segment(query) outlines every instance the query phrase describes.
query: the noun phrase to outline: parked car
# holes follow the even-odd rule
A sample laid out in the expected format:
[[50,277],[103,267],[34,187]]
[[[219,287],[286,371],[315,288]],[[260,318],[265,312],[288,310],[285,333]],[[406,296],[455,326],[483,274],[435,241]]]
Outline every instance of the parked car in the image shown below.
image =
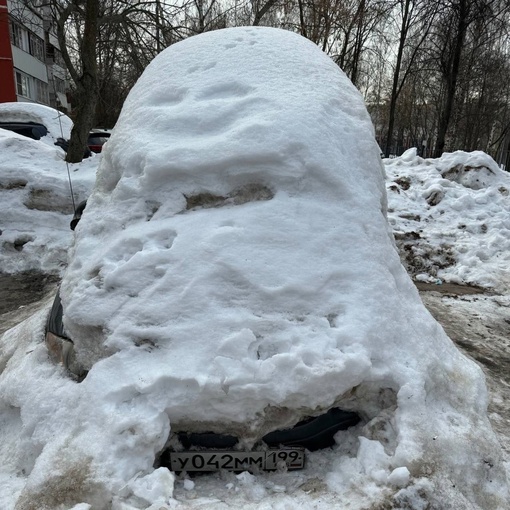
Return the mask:
[[[5,103],[0,103],[0,128],[12,131],[29,138],[58,146],[67,152],[72,126],[73,125],[71,119],[63,113],[48,106],[32,103],[18,102],[9,102]],[[84,157],[89,157],[91,153],[89,148],[84,148]]]
[[[17,133],[18,134],[37,141],[49,135],[48,129],[42,124],[35,122],[0,122],[0,128]],[[54,142],[54,145],[62,148],[66,153],[69,145],[69,141],[59,136]],[[90,157],[90,150],[86,149],[85,152],[84,157]]]
[[[59,137],[55,143],[55,145],[61,146],[60,147],[66,152],[67,152],[69,147],[69,140],[64,139]],[[83,157],[86,158],[90,157],[92,152],[88,146],[84,149],[84,153]]]
[[[215,471],[222,469],[235,471],[256,468],[269,471],[278,469],[283,464],[288,470],[301,469],[305,464],[305,450],[312,451],[332,447],[335,443],[334,437],[337,432],[347,429],[359,423],[360,419],[357,413],[334,407],[321,415],[307,417],[289,428],[278,429],[265,434],[250,452],[239,451],[240,438],[230,434],[224,434],[208,431],[198,433],[181,431],[175,437],[173,446],[164,450],[159,460],[159,465],[167,467],[173,471]],[[83,381],[87,375],[87,371],[77,362],[73,342],[66,333],[62,322],[63,310],[59,292],[57,292],[46,324],[45,341],[51,358],[65,367],[71,377],[78,382]]]
[[101,153],[103,146],[108,140],[112,132],[106,130],[102,130],[94,129],[89,133],[88,140],[88,146],[91,151],[95,153]]
[[59,138],[69,140],[73,124],[71,119],[65,114],[51,107],[35,103],[21,102],[8,102],[4,103],[0,103],[0,123],[4,129],[9,129],[23,135],[34,139],[41,140],[49,144],[53,144]]
[[[130,92],[108,144],[108,156],[100,160],[96,183],[75,233],[75,242],[47,330],[47,345],[74,378],[85,386],[99,384],[113,400],[130,399],[153,405],[169,424],[168,435],[159,431],[153,465],[168,466],[172,471],[239,470],[245,467],[266,470],[303,468],[307,451],[334,445],[339,432],[367,419],[351,396],[371,365],[357,346],[366,339],[358,331],[366,322],[378,330],[377,315],[360,318],[358,310],[365,307],[362,282],[372,265],[380,263],[378,250],[393,252],[392,240],[385,234],[376,236],[378,245],[362,233],[368,223],[375,232],[386,232],[383,173],[371,122],[358,92],[329,58],[307,40],[285,31],[236,29],[189,40],[158,57]],[[141,426],[144,444],[153,441]],[[220,56],[210,53],[213,47],[221,47]],[[264,45],[260,51],[247,41]]]

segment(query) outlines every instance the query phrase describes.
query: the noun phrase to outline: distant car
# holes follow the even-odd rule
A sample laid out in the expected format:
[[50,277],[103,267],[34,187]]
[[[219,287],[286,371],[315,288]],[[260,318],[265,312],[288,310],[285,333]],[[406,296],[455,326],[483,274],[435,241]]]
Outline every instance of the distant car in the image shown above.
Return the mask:
[[95,153],[101,153],[103,146],[108,140],[111,134],[109,131],[93,130],[89,133],[88,140],[88,146],[91,151]]
[[0,123],[4,129],[8,129],[33,139],[45,141],[49,144],[53,144],[58,138],[69,139],[73,125],[72,121],[66,114],[48,106],[34,103],[18,102],[7,102],[5,103],[0,103]]
[[[56,145],[60,147],[66,152],[68,151],[69,145],[69,140],[67,140],[62,138],[58,138],[54,145]],[[88,146],[84,149],[84,156],[82,157],[86,158],[90,157],[92,152]]]

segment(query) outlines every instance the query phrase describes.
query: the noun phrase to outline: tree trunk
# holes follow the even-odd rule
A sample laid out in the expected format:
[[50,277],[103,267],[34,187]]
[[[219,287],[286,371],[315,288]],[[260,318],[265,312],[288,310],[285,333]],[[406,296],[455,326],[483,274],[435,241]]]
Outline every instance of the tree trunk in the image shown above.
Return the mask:
[[304,37],[308,37],[307,34],[304,11],[303,1],[302,0],[298,0],[300,19],[300,34]]
[[260,24],[261,20],[266,13],[275,5],[277,0],[268,0],[261,8],[256,11],[253,23],[253,26],[257,26]]
[[351,73],[350,78],[355,87],[357,84],[359,68],[359,64],[361,59],[361,55],[363,48],[363,33],[365,17],[365,4],[366,0],[361,0],[358,10],[357,15],[358,22],[357,25],[354,49],[353,56],[353,61]]
[[410,0],[405,0],[400,34],[398,51],[396,64],[393,77],[392,91],[391,95],[389,113],[389,118],[385,150],[385,157],[389,157],[393,136],[395,118],[395,114],[399,88],[398,85],[401,69],[403,52],[407,37],[409,27],[409,23],[408,21]]
[[80,54],[82,67],[80,76],[76,84],[77,88],[77,103],[76,114],[70,140],[66,161],[73,163],[82,161],[87,145],[88,134],[93,125],[97,99],[97,88],[98,84],[97,69],[97,60],[96,58],[97,48],[99,6],[99,0],[86,0],[85,9],[84,36],[81,43]]
[[470,9],[468,4],[469,0],[460,0],[459,5],[459,14],[451,64],[446,71],[445,75],[446,83],[446,95],[444,107],[440,115],[438,126],[438,132],[435,146],[434,157],[439,157],[442,155],[445,145],[446,136],[453,110],[458,79],[460,68],[461,57],[468,26],[468,18]]

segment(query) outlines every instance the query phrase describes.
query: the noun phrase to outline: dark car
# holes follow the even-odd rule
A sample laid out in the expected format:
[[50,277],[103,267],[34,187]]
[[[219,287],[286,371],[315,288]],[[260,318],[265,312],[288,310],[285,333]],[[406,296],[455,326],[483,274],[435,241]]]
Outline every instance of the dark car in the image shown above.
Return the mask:
[[105,131],[94,130],[89,133],[88,140],[88,146],[91,151],[95,153],[101,153],[103,146],[108,140],[111,134],[109,131]]
[[[65,140],[64,138],[58,138],[54,145],[56,145],[60,147],[66,152],[68,151],[69,147],[69,140]],[[91,156],[91,151],[89,147],[88,146],[84,149],[84,153],[83,158],[87,158]]]

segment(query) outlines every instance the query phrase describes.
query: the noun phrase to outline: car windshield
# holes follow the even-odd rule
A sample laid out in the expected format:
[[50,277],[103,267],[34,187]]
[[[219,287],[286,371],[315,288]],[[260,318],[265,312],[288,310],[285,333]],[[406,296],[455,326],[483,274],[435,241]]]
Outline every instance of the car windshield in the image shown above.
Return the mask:
[[37,140],[48,134],[47,128],[43,125],[38,123],[26,122],[0,122],[0,128],[12,131],[24,136]]
[[93,136],[89,136],[88,141],[89,145],[101,145],[105,143],[108,140],[109,136],[103,135],[95,135]]

